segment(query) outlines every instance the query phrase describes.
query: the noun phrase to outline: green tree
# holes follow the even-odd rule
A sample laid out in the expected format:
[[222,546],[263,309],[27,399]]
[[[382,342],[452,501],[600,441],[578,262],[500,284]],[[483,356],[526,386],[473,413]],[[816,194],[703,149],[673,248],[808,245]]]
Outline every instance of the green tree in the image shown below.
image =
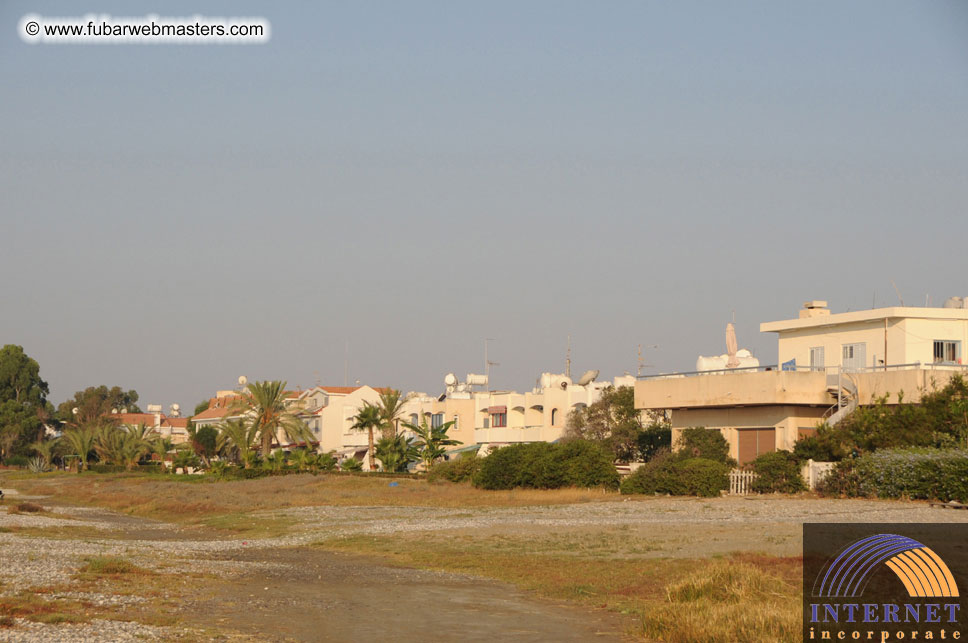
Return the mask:
[[628,462],[637,459],[639,452],[639,439],[643,429],[641,413],[634,407],[634,389],[629,386],[616,387],[609,386],[603,390],[599,399],[589,406],[577,408],[569,414],[566,424],[566,438],[571,439],[583,439],[598,443],[612,453],[618,462]]
[[15,452],[23,454],[30,453],[29,444],[44,438],[44,423],[53,409],[47,399],[49,388],[46,382],[40,378],[38,363],[25,354],[21,346],[13,345],[5,345],[0,351],[0,452],[0,456],[6,457]]
[[201,401],[195,405],[193,415],[197,415],[208,409],[211,402],[207,399]]
[[[80,424],[96,421],[100,418],[111,414],[112,410],[126,409],[129,413],[141,413],[137,403],[139,396],[135,390],[124,391],[120,386],[109,387],[102,385],[89,387],[82,391],[75,392],[74,397],[60,404],[57,408],[56,417],[62,421]],[[78,410],[76,414],[72,410],[76,408]]]
[[383,421],[380,407],[373,405],[365,400],[363,405],[353,419],[352,429],[358,431],[368,431],[368,453],[371,471],[376,469],[374,446],[374,430],[381,427]]
[[682,431],[677,447],[677,455],[681,458],[695,458],[706,459],[730,465],[735,465],[735,461],[729,457],[729,444],[719,430],[700,427],[689,427]]
[[285,381],[262,381],[248,384],[245,392],[235,406],[235,411],[251,418],[254,425],[261,444],[261,455],[266,458],[271,451],[273,442],[280,432],[293,442],[305,441],[307,445],[313,440],[314,436],[302,420],[288,409],[285,403],[286,398]]
[[408,398],[398,390],[390,388],[386,388],[380,391],[379,398],[377,405],[380,411],[381,427],[384,437],[393,437],[397,434],[404,406]]
[[424,418],[420,425],[405,422],[403,426],[413,432],[416,437],[415,445],[427,471],[435,461],[443,457],[446,451],[445,447],[463,444],[461,442],[448,437],[447,432],[456,423],[452,421],[444,423],[439,426],[429,426]]

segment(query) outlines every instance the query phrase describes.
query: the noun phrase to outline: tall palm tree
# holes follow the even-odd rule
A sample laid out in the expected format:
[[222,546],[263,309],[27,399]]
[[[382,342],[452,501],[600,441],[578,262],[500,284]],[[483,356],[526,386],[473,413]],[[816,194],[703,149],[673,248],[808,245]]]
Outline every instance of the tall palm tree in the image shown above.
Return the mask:
[[372,404],[365,400],[363,405],[353,419],[354,423],[351,429],[359,431],[368,431],[368,455],[371,471],[376,470],[376,465],[374,455],[374,429],[382,427],[382,417],[381,408]]
[[258,427],[250,420],[243,418],[237,418],[219,424],[219,433],[216,443],[216,451],[227,455],[231,451],[235,460],[243,465],[246,469],[251,468],[255,458],[255,451],[254,447],[258,431]]
[[151,450],[151,445],[147,440],[143,439],[138,431],[110,425],[105,425],[98,431],[93,447],[101,459],[109,463],[121,466],[128,470],[133,469],[140,459]]
[[398,390],[390,388],[385,388],[380,392],[379,399],[377,406],[380,411],[381,427],[384,437],[396,437],[398,427],[407,398]]
[[96,431],[91,427],[76,427],[63,431],[63,438],[68,448],[68,454],[79,456],[79,466],[78,471],[83,471],[88,465],[89,454],[93,450],[96,439]]
[[281,430],[292,442],[303,440],[308,444],[312,441],[313,435],[304,422],[288,409],[285,404],[286,394],[285,389],[286,381],[262,381],[248,384],[247,388],[236,407],[245,415],[249,417],[255,426],[261,443],[261,453],[263,457],[268,456],[274,439]]

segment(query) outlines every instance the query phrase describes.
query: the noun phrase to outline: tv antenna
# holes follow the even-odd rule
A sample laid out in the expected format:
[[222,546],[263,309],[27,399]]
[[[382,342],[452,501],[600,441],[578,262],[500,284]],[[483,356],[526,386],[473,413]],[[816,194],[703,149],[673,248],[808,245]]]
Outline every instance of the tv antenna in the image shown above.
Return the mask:
[[[642,344],[638,344],[638,361],[637,376],[641,376],[643,367],[652,367],[653,365],[644,363],[643,350]],[[650,345],[645,348],[650,349],[657,349],[659,345]]]
[[488,341],[495,341],[494,338],[484,338],[484,358],[486,386],[486,391],[489,391],[489,385],[490,381],[489,376],[489,371],[491,366],[499,366],[500,364],[496,362],[490,361],[488,357]]
[[566,362],[565,375],[570,378],[571,374],[571,350],[570,333],[567,338]]
[[891,280],[892,285],[897,295],[901,305],[901,307],[905,307],[905,305],[901,296],[900,292],[898,288],[893,280]]

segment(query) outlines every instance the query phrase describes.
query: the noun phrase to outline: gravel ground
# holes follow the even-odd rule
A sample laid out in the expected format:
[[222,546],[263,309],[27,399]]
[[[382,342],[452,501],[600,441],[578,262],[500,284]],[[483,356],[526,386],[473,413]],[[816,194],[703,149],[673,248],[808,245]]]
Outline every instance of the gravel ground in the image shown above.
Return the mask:
[[[274,549],[303,545],[334,537],[362,534],[379,535],[422,531],[467,530],[476,534],[491,530],[633,527],[660,528],[664,525],[678,526],[705,525],[736,529],[746,524],[780,524],[790,529],[804,522],[968,522],[968,511],[934,509],[926,503],[888,501],[730,497],[711,499],[655,498],[611,502],[505,508],[362,507],[307,507],[258,512],[254,516],[293,518],[298,524],[289,536],[260,539],[192,539],[193,533],[175,525],[138,519],[89,508],[58,507],[46,515],[0,513],[0,594],[67,583],[89,556],[120,556],[148,569],[163,567],[166,573],[209,572],[227,580],[260,568],[278,572],[274,563],[232,560],[223,555],[248,549]],[[153,627],[122,621],[99,621],[81,625],[45,625],[17,619],[14,627],[0,629],[0,641],[119,641],[193,638],[185,629]],[[50,538],[17,534],[17,528],[81,526],[110,531],[110,537]],[[136,604],[142,598],[69,593],[61,595],[107,606]],[[166,538],[156,540],[149,536],[156,533]]]

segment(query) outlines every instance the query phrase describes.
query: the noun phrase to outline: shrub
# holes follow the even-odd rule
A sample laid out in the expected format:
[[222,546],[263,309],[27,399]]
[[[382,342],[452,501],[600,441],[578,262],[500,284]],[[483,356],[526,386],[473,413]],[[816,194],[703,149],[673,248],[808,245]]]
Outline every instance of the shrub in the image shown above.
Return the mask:
[[676,495],[692,495],[708,497],[718,496],[720,492],[728,487],[728,474],[731,467],[725,463],[702,458],[691,458],[683,459],[667,453],[658,455],[637,470],[622,482],[621,489],[622,494],[644,494],[654,493]]
[[479,471],[472,478],[475,486],[486,489],[509,489],[518,487],[550,489],[570,486],[579,487],[602,487],[614,489],[618,487],[618,475],[612,462],[611,456],[601,445],[578,439],[559,444],[541,442],[508,446],[497,450],[482,460]]
[[457,483],[470,481],[475,474],[480,470],[483,459],[479,458],[475,455],[463,455],[448,461],[442,461],[435,464],[428,471],[427,479],[431,482],[446,481]]
[[117,473],[124,472],[127,470],[125,466],[121,465],[107,464],[94,464],[89,466],[89,471],[102,474],[109,473]]
[[653,424],[640,432],[637,437],[637,445],[641,459],[647,462],[657,455],[663,449],[667,450],[671,448],[672,432],[671,427],[667,424]]
[[353,457],[347,459],[343,460],[340,466],[341,470],[346,471],[362,471],[363,462]]
[[5,466],[16,467],[27,467],[29,463],[27,456],[21,455],[11,455],[6,458],[4,462]]
[[842,461],[824,480],[819,489],[823,494],[890,498],[933,499],[948,501],[968,502],[968,450],[947,450],[927,448],[882,450],[853,460]]
[[23,502],[14,506],[13,508],[15,512],[24,513],[36,513],[41,512],[45,509],[41,506],[33,503],[27,502]]
[[752,469],[758,475],[751,486],[756,493],[798,493],[806,490],[806,486],[800,471],[800,462],[794,454],[783,450],[760,454],[752,463]]
[[680,439],[677,445],[677,453],[682,458],[701,458],[735,466],[735,461],[729,457],[729,444],[719,430],[700,427],[691,427],[685,429],[681,432]]

